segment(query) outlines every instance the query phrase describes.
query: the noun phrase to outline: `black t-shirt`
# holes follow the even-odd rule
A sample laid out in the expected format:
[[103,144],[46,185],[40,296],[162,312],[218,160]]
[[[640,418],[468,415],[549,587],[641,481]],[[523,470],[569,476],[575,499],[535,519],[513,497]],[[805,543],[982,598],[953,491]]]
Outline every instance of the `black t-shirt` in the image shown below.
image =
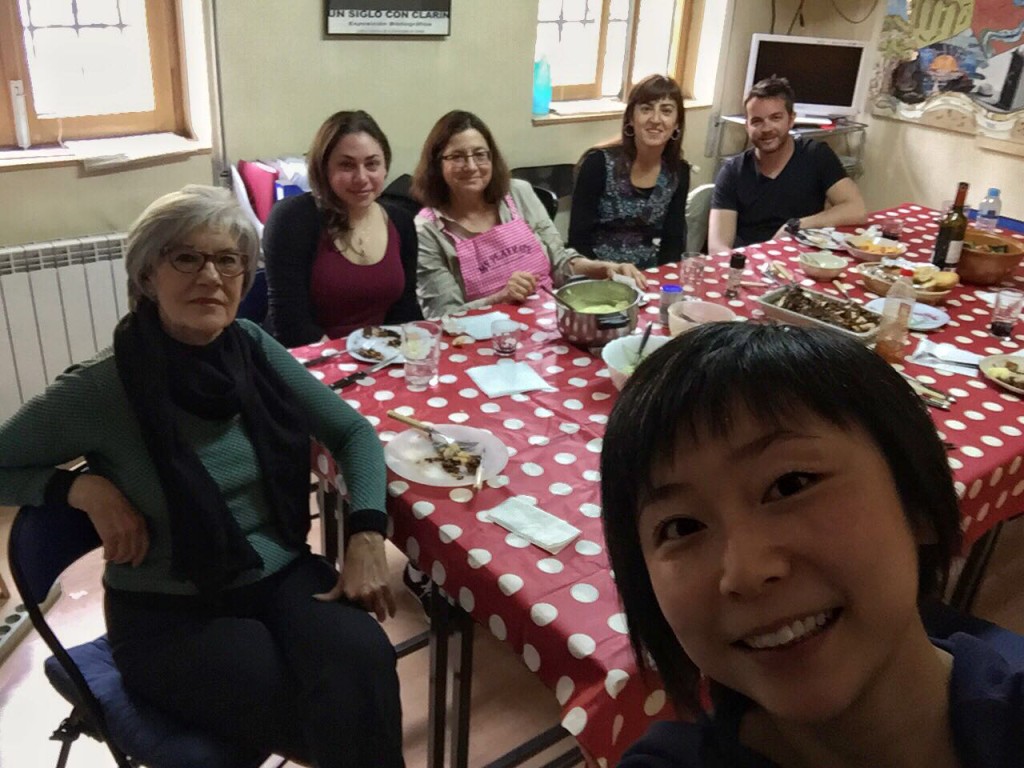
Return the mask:
[[827,144],[809,139],[796,137],[793,156],[775,179],[763,176],[758,171],[753,148],[731,158],[723,165],[716,179],[711,208],[737,211],[736,247],[769,240],[791,218],[800,218],[818,213],[824,210],[828,189],[847,175],[837,156]]

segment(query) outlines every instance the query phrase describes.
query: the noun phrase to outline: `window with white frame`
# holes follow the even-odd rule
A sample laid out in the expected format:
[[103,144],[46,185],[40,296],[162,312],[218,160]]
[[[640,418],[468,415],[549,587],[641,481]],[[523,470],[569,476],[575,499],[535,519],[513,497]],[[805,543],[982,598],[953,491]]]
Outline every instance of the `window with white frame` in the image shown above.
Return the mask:
[[689,29],[690,3],[685,0],[539,0],[537,28],[537,54],[546,56],[551,67],[552,97],[554,101],[624,97],[635,83],[650,74],[666,74],[680,80],[683,61],[683,41]]
[[10,85],[19,83],[31,145],[45,145],[67,140],[166,132],[187,134],[180,37],[180,15],[175,0],[0,0],[0,68],[6,92],[0,98],[0,146],[13,146],[18,138],[14,122],[20,109]]

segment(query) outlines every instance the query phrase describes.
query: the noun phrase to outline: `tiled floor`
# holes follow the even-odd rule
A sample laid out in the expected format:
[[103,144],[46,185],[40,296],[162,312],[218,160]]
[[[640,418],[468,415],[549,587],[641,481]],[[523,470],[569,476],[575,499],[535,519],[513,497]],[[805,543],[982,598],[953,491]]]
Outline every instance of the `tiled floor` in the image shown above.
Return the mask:
[[[476,631],[470,766],[480,766],[557,721],[559,709],[552,694],[499,642],[486,631]],[[44,679],[41,663],[48,654],[42,642],[33,631],[0,667],[0,766],[28,767],[53,765],[59,748],[46,739],[69,709]],[[1024,634],[1024,518],[1007,526],[978,599],[976,613]],[[87,641],[103,632],[98,584],[101,565],[98,552],[72,567],[62,580],[64,594],[48,615],[64,640],[71,643]],[[409,768],[425,765],[427,730],[427,654],[422,651],[402,660],[399,665],[403,696],[405,752]],[[385,625],[395,642],[415,634],[425,628],[425,618],[413,599],[401,586],[400,575],[405,558],[395,550],[389,552],[393,582],[400,604],[398,616]],[[69,768],[87,768],[111,764],[103,746],[84,738],[72,750]],[[0,542],[4,549],[11,516],[0,511]],[[526,765],[540,765],[544,756]]]

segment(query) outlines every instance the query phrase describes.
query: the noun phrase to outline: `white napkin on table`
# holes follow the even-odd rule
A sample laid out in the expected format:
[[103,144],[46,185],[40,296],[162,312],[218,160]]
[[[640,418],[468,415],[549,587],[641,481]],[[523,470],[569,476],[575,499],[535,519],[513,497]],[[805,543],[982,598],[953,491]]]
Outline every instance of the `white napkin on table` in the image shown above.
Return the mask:
[[950,343],[938,343],[922,338],[915,351],[906,359],[910,362],[934,368],[972,376],[978,376],[978,364],[984,356],[963,350]]
[[556,554],[580,535],[581,531],[563,520],[514,496],[486,512],[490,519],[509,531],[518,535],[551,554]]
[[551,389],[549,383],[533,370],[529,364],[522,362],[503,361],[493,365],[479,366],[468,369],[467,373],[481,391],[491,398],[500,397],[540,389]]
[[[495,320],[510,318],[506,312],[495,311],[480,315],[469,315],[451,319],[451,325],[455,330],[455,334],[466,334],[477,340],[487,340],[492,338],[491,325]],[[446,325],[446,330],[451,331]]]

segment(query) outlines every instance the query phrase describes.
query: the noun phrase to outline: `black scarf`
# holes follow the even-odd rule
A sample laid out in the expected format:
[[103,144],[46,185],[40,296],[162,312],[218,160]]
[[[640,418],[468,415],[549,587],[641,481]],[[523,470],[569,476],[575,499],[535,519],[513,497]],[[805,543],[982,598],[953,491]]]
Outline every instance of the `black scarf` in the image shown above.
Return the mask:
[[203,594],[226,587],[244,570],[262,567],[262,559],[247,541],[216,484],[182,434],[179,421],[181,410],[209,420],[226,420],[240,413],[260,467],[267,499],[279,534],[290,547],[303,548],[309,528],[308,497],[310,449],[310,433],[305,415],[286,395],[288,390],[253,338],[233,322],[212,342],[204,346],[186,345],[164,333],[155,303],[142,298],[136,311],[122,318],[114,332],[114,351],[118,373],[139,424],[166,498],[170,519],[173,576],[192,581]]

